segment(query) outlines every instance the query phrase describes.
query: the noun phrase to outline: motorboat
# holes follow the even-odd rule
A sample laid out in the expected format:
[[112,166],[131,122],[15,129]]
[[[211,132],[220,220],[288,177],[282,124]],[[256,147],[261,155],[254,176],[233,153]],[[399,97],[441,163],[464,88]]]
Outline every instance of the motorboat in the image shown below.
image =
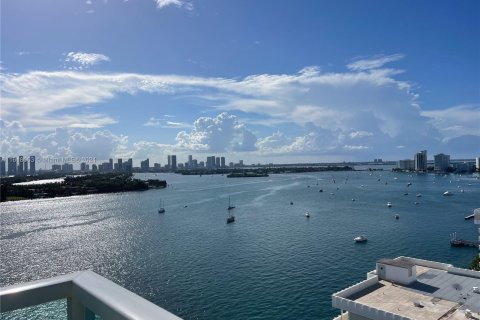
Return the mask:
[[358,236],[353,239],[355,243],[366,242],[368,240],[366,236],[362,235]]
[[398,220],[400,216],[397,214],[395,214],[395,219]]
[[390,207],[388,208],[392,207],[392,203],[391,202],[387,202],[387,207]]
[[452,192],[448,191],[447,191],[442,194],[445,196],[451,196],[454,194]]
[[305,214],[306,219],[307,218],[310,218],[310,213],[307,211]]

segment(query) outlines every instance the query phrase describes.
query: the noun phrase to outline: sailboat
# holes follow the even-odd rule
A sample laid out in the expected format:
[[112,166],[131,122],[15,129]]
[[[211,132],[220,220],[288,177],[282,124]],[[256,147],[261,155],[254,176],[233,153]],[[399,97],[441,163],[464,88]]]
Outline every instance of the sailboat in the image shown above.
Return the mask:
[[235,208],[236,207],[231,205],[230,196],[229,197],[229,203],[227,209],[227,210],[231,210]]
[[158,213],[165,213],[165,210],[163,201],[161,201],[160,204],[160,208],[158,209]]
[[231,210],[235,208],[236,207],[231,205],[230,196],[229,198],[229,204],[227,208],[227,210],[229,213],[227,219],[227,224],[232,223],[235,221],[235,217],[232,213],[231,215]]

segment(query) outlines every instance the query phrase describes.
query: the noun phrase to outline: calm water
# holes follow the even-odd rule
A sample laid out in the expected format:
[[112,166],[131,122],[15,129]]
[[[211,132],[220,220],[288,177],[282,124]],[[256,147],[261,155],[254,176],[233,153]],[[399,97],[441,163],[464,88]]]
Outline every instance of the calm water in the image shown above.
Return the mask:
[[[452,248],[449,244],[449,233],[456,231],[463,239],[477,239],[478,233],[473,222],[462,219],[480,205],[480,181],[470,176],[448,176],[395,174],[390,172],[338,172],[304,174],[274,175],[267,178],[229,179],[223,176],[182,176],[170,174],[157,175],[171,184],[167,189],[115,194],[85,196],[6,203],[1,203],[1,260],[0,286],[9,285],[89,268],[185,319],[330,319],[339,313],[331,307],[331,294],[351,284],[365,279],[365,273],[373,269],[378,258],[403,255],[436,260],[466,267],[477,252],[475,248]],[[236,223],[226,225],[227,207],[229,195],[235,207]],[[35,318],[35,311],[22,314],[10,312],[5,318]],[[354,244],[352,238],[363,233],[370,239],[367,244]],[[165,202],[166,214],[157,214],[160,200]],[[452,198],[441,195],[447,190],[454,192]],[[307,209],[311,214],[310,220],[303,217]],[[393,208],[387,208],[386,201],[392,201]],[[48,305],[41,311],[48,313]],[[393,219],[397,212],[400,220]]]

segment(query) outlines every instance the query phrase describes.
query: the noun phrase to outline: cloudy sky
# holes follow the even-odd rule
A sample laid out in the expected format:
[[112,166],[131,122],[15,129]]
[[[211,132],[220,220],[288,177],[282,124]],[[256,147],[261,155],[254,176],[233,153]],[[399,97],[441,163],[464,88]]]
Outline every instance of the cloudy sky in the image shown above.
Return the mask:
[[224,155],[230,161],[289,163],[411,158],[419,150],[428,149],[430,159],[438,152],[451,154],[453,158],[472,158],[480,154],[480,1],[345,1],[143,0],[97,0],[67,1],[45,0],[1,0],[1,113],[1,157],[21,155],[92,157],[133,157],[135,162],[148,157],[165,165],[167,154],[175,154],[184,162],[188,153],[203,161],[207,155]]

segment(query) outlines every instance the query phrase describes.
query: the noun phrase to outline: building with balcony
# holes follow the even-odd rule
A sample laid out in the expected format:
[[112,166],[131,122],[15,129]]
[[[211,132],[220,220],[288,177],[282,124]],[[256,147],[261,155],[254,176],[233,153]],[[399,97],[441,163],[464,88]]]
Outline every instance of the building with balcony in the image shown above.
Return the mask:
[[426,171],[427,169],[427,153],[426,149],[415,154],[414,158],[415,164],[415,171]]
[[431,320],[480,319],[480,272],[476,271],[457,268],[449,264],[407,257],[399,257],[394,259],[380,259],[376,264],[376,269],[367,274],[367,279],[332,295],[332,306],[339,309],[341,313],[335,320],[408,320],[412,319]]
[[447,170],[450,166],[450,155],[446,155],[442,153],[435,155],[434,156],[434,170],[437,171],[443,172]]

